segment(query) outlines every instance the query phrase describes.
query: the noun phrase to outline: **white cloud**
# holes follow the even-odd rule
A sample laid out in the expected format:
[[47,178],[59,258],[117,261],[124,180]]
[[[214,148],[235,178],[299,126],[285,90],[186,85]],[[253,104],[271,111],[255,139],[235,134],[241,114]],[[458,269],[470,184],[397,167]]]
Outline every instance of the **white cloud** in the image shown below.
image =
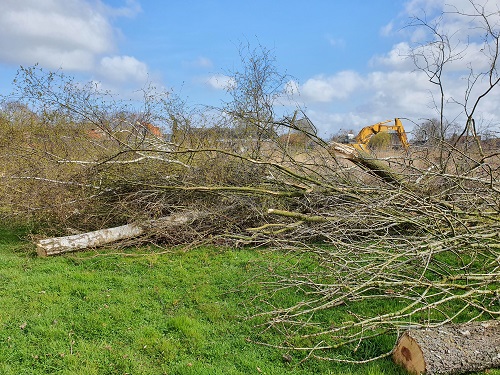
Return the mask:
[[379,65],[394,69],[400,69],[411,70],[414,66],[412,60],[408,58],[410,51],[410,45],[406,42],[400,42],[393,46],[393,47],[389,52],[384,55],[379,56],[375,56],[371,59],[370,64],[372,66],[379,66]]
[[118,17],[124,17],[131,18],[135,16],[143,10],[137,0],[126,0],[125,4],[127,5],[115,8],[109,6],[103,5],[105,12],[111,16]]
[[[500,20],[500,11],[497,1],[487,0],[455,0],[451,2],[443,0],[412,0],[407,3],[405,17],[409,17],[414,19],[414,23],[418,24],[423,21],[441,34],[449,36],[453,46],[458,49],[468,43],[481,41],[485,30],[484,18],[478,14],[478,12],[488,16],[490,26],[497,27]],[[431,33],[431,28],[411,27],[407,29],[411,34],[411,41],[415,43],[423,43],[436,40]]]
[[[349,129],[358,130],[364,126],[384,120],[396,117],[410,118],[417,122],[424,118],[437,117],[436,101],[440,99],[437,86],[430,84],[427,75],[420,71],[394,71],[373,71],[363,75],[356,75],[355,84],[345,91],[343,85],[336,88],[344,94],[324,95],[321,98],[330,100],[321,102],[311,95],[304,95],[304,86],[301,87],[301,102],[308,110],[308,115],[323,135],[330,135],[340,129]],[[448,89],[445,93],[447,100],[454,96],[459,99],[463,92],[463,86],[462,82],[455,80],[450,82]],[[336,86],[331,83],[337,78],[337,83],[342,82],[336,77],[325,78],[321,79],[315,78],[315,89],[326,91],[331,90]],[[451,119],[456,117],[462,107],[456,105],[450,107],[447,113]],[[411,131],[413,125],[410,121],[405,124],[407,131]],[[487,102],[496,101],[495,97],[491,96]],[[489,109],[486,102],[484,107]]]
[[326,37],[328,42],[331,46],[341,48],[345,47],[346,44],[344,39],[342,38],[334,37],[330,35],[327,35]]
[[314,102],[328,102],[334,99],[345,99],[355,90],[364,83],[359,75],[359,74],[353,71],[342,71],[330,77],[318,76],[307,80],[300,88],[301,95],[302,95],[308,100]]
[[[418,15],[440,31],[450,37],[453,58],[446,63],[442,78],[445,106],[445,116],[448,120],[463,124],[465,120],[463,115],[465,96],[470,80],[471,66],[475,74],[487,72],[492,61],[482,39],[485,30],[482,17],[471,17],[472,10],[470,0],[454,0],[451,5],[445,0],[412,0],[407,2],[404,13],[400,15],[401,19],[393,20],[381,29],[381,34],[402,39],[384,54],[373,56],[368,65],[372,70],[365,73],[353,72],[342,72],[332,75],[318,75],[306,80],[300,87],[301,95],[301,104],[307,108],[308,114],[322,134],[331,134],[340,129],[351,129],[358,130],[362,127],[383,120],[395,117],[409,118],[418,123],[424,119],[438,116],[440,96],[439,87],[429,81],[429,76],[423,71],[416,69],[412,59],[405,58],[410,54],[411,48],[437,39],[427,29],[415,27],[401,28],[398,34],[394,32],[396,22],[408,22],[409,17]],[[500,87],[497,87],[482,99],[475,115],[476,120],[498,128],[500,120],[498,105],[500,98]],[[485,6],[485,13],[490,15],[490,21],[497,31],[500,24],[500,15],[498,2],[490,0],[474,1]],[[484,76],[475,82],[466,107],[470,110],[474,101],[488,88],[488,76]],[[439,55],[439,51],[430,51],[427,46],[427,62]],[[413,127],[412,121],[406,120],[405,127],[410,131]]]
[[369,87],[369,110],[383,117],[418,117],[430,113],[433,106],[431,94],[431,90],[438,89],[429,84],[427,76],[422,72],[413,71],[405,72],[393,71],[391,72],[372,72],[366,78],[366,87]]
[[44,1],[32,0],[17,1],[9,0],[0,2],[0,28],[2,35],[0,54],[0,61],[8,63],[33,65],[37,63],[48,68],[63,68],[71,70],[90,70],[93,66],[95,56],[111,51],[114,47],[113,36],[113,30],[105,16],[87,2],[82,0],[68,0],[62,1],[48,0]]
[[62,68],[66,71],[81,72],[101,72],[106,69],[116,79],[121,71],[113,72],[109,70],[109,65],[119,66],[129,76],[133,70],[137,74],[143,74],[141,65],[127,57],[123,57],[118,61],[116,57],[102,58],[116,52],[116,39],[118,31],[112,25],[109,17],[130,17],[139,12],[141,8],[135,0],[127,0],[126,5],[118,8],[113,8],[104,4],[99,0],[94,1],[84,0],[21,0],[1,0],[0,5],[0,31],[2,35],[0,43],[0,63],[16,65],[31,65],[38,64],[42,67],[49,69],[57,69]]
[[213,66],[213,61],[206,57],[200,56],[192,63],[193,66],[201,68],[212,68]]
[[388,36],[392,34],[394,30],[394,23],[391,21],[386,25],[381,28],[380,33],[383,36]]
[[229,89],[232,87],[236,84],[233,78],[222,74],[217,74],[209,77],[205,80],[205,83],[210,87],[217,90],[224,90]]
[[115,56],[111,57],[105,57],[101,59],[99,66],[97,70],[99,75],[114,83],[131,83],[129,82],[145,83],[148,79],[148,68],[146,64],[130,56]]
[[134,57],[118,54],[117,41],[121,32],[112,25],[115,17],[132,17],[142,10],[136,0],[127,0],[122,7],[112,7],[99,0],[0,0],[0,31],[2,35],[0,42],[0,63],[8,64],[16,66],[37,64],[41,67],[50,70],[62,69],[69,74],[83,73],[95,80],[101,80],[100,86],[115,92],[143,87],[149,80],[147,65]]
[[[444,0],[409,0],[405,5],[405,13],[410,16],[418,14],[433,14],[438,10],[442,9],[446,1]],[[463,1],[461,0],[454,0],[457,1]]]

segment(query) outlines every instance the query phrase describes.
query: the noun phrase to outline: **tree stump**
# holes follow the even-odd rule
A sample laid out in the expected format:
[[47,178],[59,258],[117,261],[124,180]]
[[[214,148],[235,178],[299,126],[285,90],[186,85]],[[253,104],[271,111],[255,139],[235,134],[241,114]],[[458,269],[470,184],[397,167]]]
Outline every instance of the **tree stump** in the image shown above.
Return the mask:
[[454,374],[496,368],[500,367],[500,321],[494,320],[492,321],[445,325],[433,328],[409,330],[400,337],[393,353],[393,359],[396,363],[401,365],[412,374]]

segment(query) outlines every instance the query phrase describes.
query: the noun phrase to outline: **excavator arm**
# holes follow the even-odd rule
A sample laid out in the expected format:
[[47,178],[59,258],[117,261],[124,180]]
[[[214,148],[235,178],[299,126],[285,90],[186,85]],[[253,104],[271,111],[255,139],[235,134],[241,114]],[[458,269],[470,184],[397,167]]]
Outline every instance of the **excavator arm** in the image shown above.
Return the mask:
[[368,151],[368,143],[371,137],[376,134],[380,132],[386,132],[390,130],[396,131],[400,141],[406,151],[409,147],[409,144],[405,130],[399,118],[396,118],[394,124],[395,125],[385,125],[393,120],[388,120],[371,125],[363,128],[358,134],[355,138],[356,142],[353,146],[364,151]]
[[405,129],[404,128],[399,118],[395,118],[395,124],[394,126],[397,133],[400,141],[404,148],[407,150],[409,149],[409,144]]

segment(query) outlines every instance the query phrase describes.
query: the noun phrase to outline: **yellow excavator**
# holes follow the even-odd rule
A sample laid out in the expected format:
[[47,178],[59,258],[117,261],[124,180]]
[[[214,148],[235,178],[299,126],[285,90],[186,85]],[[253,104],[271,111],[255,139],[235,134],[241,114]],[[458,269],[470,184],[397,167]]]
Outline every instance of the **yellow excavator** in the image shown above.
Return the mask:
[[388,120],[364,127],[358,134],[355,138],[355,143],[351,144],[356,148],[363,151],[368,151],[368,144],[371,137],[376,134],[380,132],[386,132],[391,130],[396,131],[399,139],[401,143],[405,150],[408,150],[409,144],[407,136],[404,128],[399,118],[395,118],[394,125],[385,125],[393,120]]

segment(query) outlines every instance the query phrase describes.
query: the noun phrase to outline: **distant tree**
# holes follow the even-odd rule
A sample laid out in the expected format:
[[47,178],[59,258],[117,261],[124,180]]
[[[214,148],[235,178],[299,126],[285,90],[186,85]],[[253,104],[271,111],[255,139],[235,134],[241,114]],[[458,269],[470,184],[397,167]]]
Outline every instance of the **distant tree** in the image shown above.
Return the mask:
[[0,112],[2,117],[11,121],[16,124],[28,127],[39,120],[38,115],[25,104],[17,101],[8,100],[3,102],[0,108]]
[[226,88],[231,97],[231,101],[227,102],[224,109],[231,117],[234,125],[238,128],[238,132],[248,138],[256,139],[256,152],[260,147],[261,141],[277,137],[280,114],[276,113],[279,98],[286,94],[286,87],[289,77],[285,74],[278,72],[275,63],[275,58],[270,50],[262,46],[254,49],[248,45],[240,47],[239,51],[242,64],[240,69],[230,73],[232,83]]
[[434,118],[425,121],[415,127],[413,131],[413,141],[418,144],[437,145],[449,138],[453,132],[454,127],[446,121],[443,124],[438,118]]
[[337,142],[340,143],[349,143],[352,141],[354,141],[355,135],[356,134],[353,129],[340,129],[338,132],[331,137],[331,141]]
[[392,147],[392,133],[386,132],[381,132],[372,136],[369,141],[369,148],[374,149],[380,150],[389,149]]
[[[417,69],[426,74],[430,82],[438,88],[438,96],[433,98],[438,120],[431,121],[433,132],[427,135],[433,139],[444,140],[447,128],[447,104],[455,104],[461,107],[464,120],[455,142],[455,146],[462,137],[468,135],[474,137],[483,160],[486,156],[482,152],[474,117],[479,115],[480,107],[484,100],[500,83],[499,67],[500,49],[500,14],[494,2],[483,2],[476,0],[469,0],[458,5],[446,5],[447,9],[433,19],[429,19],[426,15],[413,17],[409,26],[417,28],[425,40],[414,45],[409,55]],[[467,83],[462,98],[450,97],[448,92],[447,78],[451,77],[455,81],[463,78],[455,73],[457,65],[468,67]],[[460,20],[467,23],[468,27],[457,30],[450,30],[445,21],[456,23]],[[441,168],[445,168],[448,158],[447,154],[441,149]],[[472,49],[477,49],[477,53],[471,53]]]

